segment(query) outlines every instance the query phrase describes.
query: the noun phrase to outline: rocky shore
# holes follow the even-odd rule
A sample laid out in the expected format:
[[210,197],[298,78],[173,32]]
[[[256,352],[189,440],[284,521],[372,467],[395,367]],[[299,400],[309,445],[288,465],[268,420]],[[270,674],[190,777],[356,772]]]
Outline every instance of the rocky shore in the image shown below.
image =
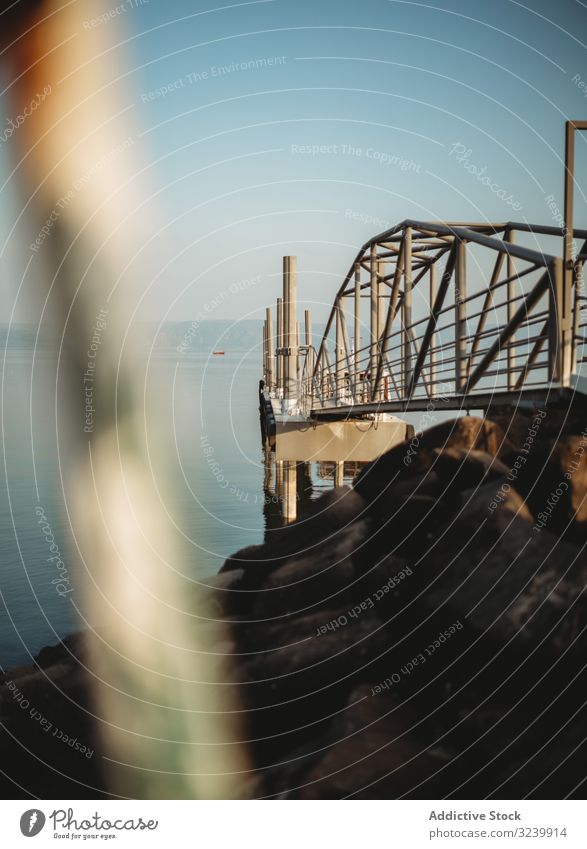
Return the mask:
[[[534,414],[484,419],[465,417],[438,425],[397,446],[362,471],[352,487],[337,488],[320,499],[295,524],[270,532],[265,544],[238,551],[208,583],[206,608],[225,621],[230,639],[222,642],[222,651],[230,656],[232,691],[242,708],[254,771],[242,787],[246,797],[316,798],[555,798],[583,796],[586,776],[585,711],[587,484],[587,414],[538,410]],[[5,798],[29,793],[43,798],[96,796],[104,786],[84,671],[82,635],[40,653],[35,667],[13,670],[0,678],[1,754]],[[14,695],[16,689],[52,726],[32,721]],[[67,742],[52,733],[55,727],[68,728]]]

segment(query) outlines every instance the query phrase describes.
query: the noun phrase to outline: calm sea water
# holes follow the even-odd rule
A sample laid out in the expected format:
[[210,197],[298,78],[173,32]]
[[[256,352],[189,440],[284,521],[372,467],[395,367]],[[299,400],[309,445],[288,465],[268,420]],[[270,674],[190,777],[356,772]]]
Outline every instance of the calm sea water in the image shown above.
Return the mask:
[[[226,352],[226,356],[188,355],[158,355],[150,364],[146,395],[146,429],[159,416],[168,452],[160,469],[154,458],[153,475],[167,478],[172,503],[166,506],[176,519],[178,539],[188,549],[183,568],[195,580],[217,572],[226,557],[246,545],[262,542],[266,527],[280,525],[280,505],[268,488],[260,434],[258,408],[259,353],[243,354]],[[53,644],[76,627],[68,597],[60,594],[58,558],[67,566],[70,555],[67,516],[64,508],[56,432],[55,376],[51,356],[21,350],[7,352],[2,378],[1,411],[4,464],[0,490],[0,664],[6,668],[27,661],[45,645]],[[332,485],[327,468],[301,469],[298,481],[299,503],[314,498]],[[47,523],[51,529],[47,542]]]

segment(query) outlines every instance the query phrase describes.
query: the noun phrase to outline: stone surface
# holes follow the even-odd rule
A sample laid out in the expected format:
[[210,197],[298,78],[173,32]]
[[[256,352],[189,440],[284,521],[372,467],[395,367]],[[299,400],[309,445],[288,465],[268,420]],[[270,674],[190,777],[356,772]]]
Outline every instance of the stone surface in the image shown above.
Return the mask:
[[91,698],[83,664],[85,656],[82,635],[75,635],[57,646],[45,648],[38,656],[36,666],[11,670],[0,677],[0,763],[6,768],[0,776],[0,787],[3,798],[102,798],[106,793],[100,765],[101,760],[95,725],[92,718]]
[[538,521],[552,532],[579,541],[587,541],[587,431],[582,435],[567,435],[556,441],[549,440],[538,444],[529,452],[526,463],[520,473],[516,486]]
[[398,478],[429,472],[434,467],[435,457],[435,448],[443,450],[453,448],[482,451],[497,457],[514,447],[505,437],[502,429],[492,422],[485,419],[466,416],[461,418],[441,423],[422,433],[417,434],[408,442],[399,444],[384,455],[366,466],[355,481],[355,488],[369,503],[381,500],[392,489]]
[[[511,424],[468,417],[444,423],[391,450],[360,473],[354,491],[345,486],[322,497],[293,525],[268,532],[266,542],[234,554],[198,597],[199,636],[214,651],[232,658],[227,684],[243,719],[243,734],[256,772],[243,784],[243,793],[262,798],[496,798],[580,796],[587,771],[584,738],[584,664],[587,626],[585,534],[586,440],[582,429],[555,432],[565,421],[546,412],[539,420],[527,415]],[[80,798],[104,789],[97,760],[75,758],[26,721],[5,681],[13,682],[55,722],[61,721],[83,741],[97,737],[87,707],[90,698],[83,670],[84,639],[76,637],[40,653],[35,667],[11,671],[0,688],[0,712],[6,728],[0,740],[0,761],[13,764],[12,781],[3,782],[9,796],[21,781],[36,795]],[[544,520],[544,504],[561,480],[569,484]],[[50,765],[38,769],[37,754]],[[222,633],[208,619],[225,623]],[[20,739],[33,754],[24,756]]]

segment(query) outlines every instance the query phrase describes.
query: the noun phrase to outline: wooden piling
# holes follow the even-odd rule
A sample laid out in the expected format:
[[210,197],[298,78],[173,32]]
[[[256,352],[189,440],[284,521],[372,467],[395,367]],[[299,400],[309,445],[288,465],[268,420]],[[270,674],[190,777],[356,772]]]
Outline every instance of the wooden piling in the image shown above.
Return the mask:
[[284,357],[284,399],[291,401],[295,399],[297,395],[296,364],[297,360],[296,327],[297,295],[297,258],[293,256],[284,256],[283,261],[283,281],[284,345],[285,350]]
[[266,328],[266,356],[267,360],[266,373],[266,381],[268,390],[272,390],[274,383],[274,346],[272,312],[271,308],[267,308],[265,324]]
[[282,298],[277,298],[277,347],[276,356],[277,362],[276,366],[277,376],[277,392],[278,396],[283,397],[284,379],[284,361],[282,349],[283,349],[283,302]]

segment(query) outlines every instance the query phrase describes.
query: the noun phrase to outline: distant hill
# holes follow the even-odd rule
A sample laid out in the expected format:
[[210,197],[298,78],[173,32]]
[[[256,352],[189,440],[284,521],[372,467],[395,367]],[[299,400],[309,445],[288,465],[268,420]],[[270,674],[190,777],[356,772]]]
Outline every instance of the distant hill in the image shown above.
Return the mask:
[[[261,355],[263,320],[196,320],[192,321],[166,322],[161,326],[150,323],[142,328],[146,330],[147,344],[155,338],[155,348],[160,351],[173,351],[181,353],[207,353],[219,349],[228,352],[256,351]],[[8,349],[29,350],[34,346],[37,333],[37,326],[22,324],[9,326],[0,324],[0,350],[5,347],[8,337]],[[39,332],[37,344],[38,348],[54,348],[57,344],[57,337],[46,327],[42,326]],[[314,344],[319,342],[323,327],[315,327]],[[104,335],[108,332],[106,328]]]
[[[155,347],[160,350],[176,350],[180,348],[185,352],[205,353],[218,349],[229,351],[244,351],[260,348],[262,337],[262,321],[248,320],[239,321],[221,320],[190,321],[165,323],[160,327],[153,324],[148,324],[147,337],[152,339],[155,335]],[[32,350],[37,334],[37,327],[33,325],[23,324],[9,326],[0,324],[0,350],[6,347],[12,350]],[[56,347],[55,335],[45,327],[41,327],[36,344],[38,348]]]

